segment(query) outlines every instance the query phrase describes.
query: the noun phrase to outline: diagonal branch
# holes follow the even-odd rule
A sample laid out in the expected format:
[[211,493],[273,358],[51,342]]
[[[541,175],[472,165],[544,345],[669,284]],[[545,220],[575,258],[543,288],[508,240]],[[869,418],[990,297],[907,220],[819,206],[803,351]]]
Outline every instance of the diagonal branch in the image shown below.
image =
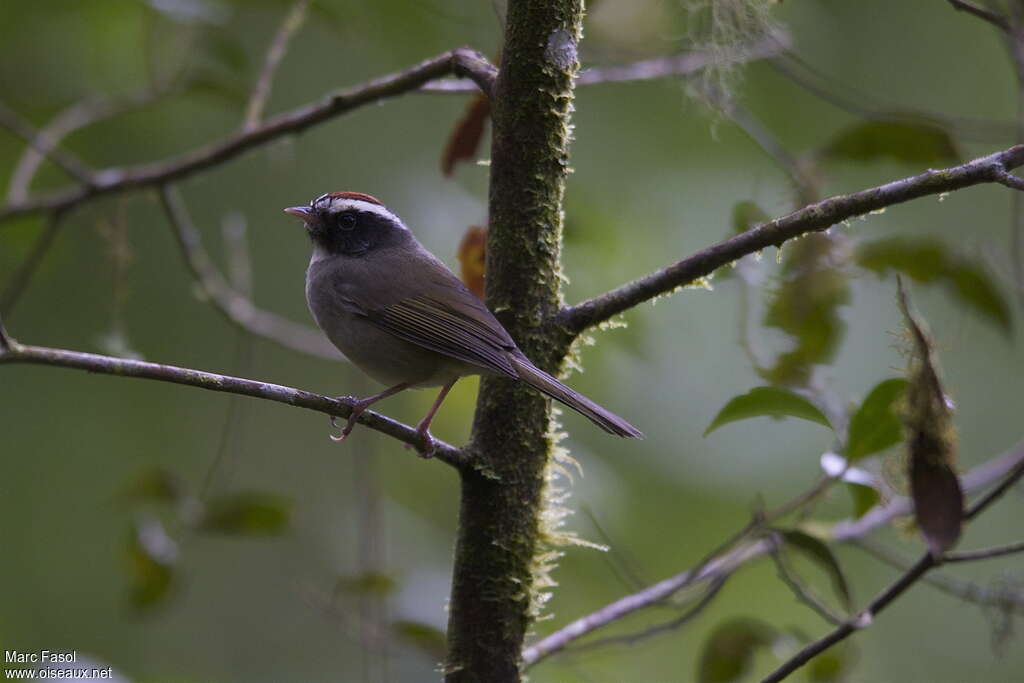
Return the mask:
[[[771,536],[762,536],[713,555],[696,566],[612,602],[589,614],[579,618],[526,648],[523,653],[524,666],[528,667],[564,649],[571,643],[632,613],[663,601],[682,589],[731,574],[749,562],[773,552],[778,544]],[[1024,443],[1012,451],[974,468],[960,478],[964,491],[978,490],[1002,479],[1001,484],[964,515],[977,514],[980,505],[986,506],[1012,485],[1024,470]],[[835,525],[830,537],[839,542],[851,542],[863,537],[896,518],[910,514],[912,509],[907,498],[896,498],[874,508],[854,523]],[[779,510],[792,511],[795,502],[813,499],[807,494],[802,494]],[[812,491],[820,490],[821,484],[816,484]]]
[[15,306],[27,288],[36,271],[53,244],[62,224],[62,217],[61,212],[53,212],[48,217],[41,231],[25,259],[7,281],[5,286],[0,295],[0,314],[10,316]]
[[74,207],[98,197],[124,191],[169,183],[233,159],[248,151],[280,137],[295,133],[363,106],[415,90],[429,81],[450,75],[471,78],[484,93],[490,94],[497,71],[481,54],[465,48],[458,48],[422,62],[410,68],[328,96],[321,101],[277,116],[259,126],[173,159],[135,166],[103,169],[92,175],[92,185],[71,189],[9,205],[0,210],[0,221],[23,215]]
[[247,297],[230,285],[215,265],[202,244],[200,235],[178,193],[170,187],[162,186],[160,190],[160,200],[166,215],[172,227],[174,236],[186,263],[193,276],[214,307],[233,324],[251,334],[266,339],[286,348],[317,357],[337,360],[342,357],[320,332],[307,325],[298,324],[274,313],[260,309]]
[[696,253],[667,267],[591,299],[563,309],[556,318],[557,323],[574,335],[647,301],[707,276],[717,269],[742,257],[811,232],[822,231],[841,221],[921,197],[948,192],[983,183],[999,183],[1017,187],[1019,179],[1007,172],[1024,164],[1024,145],[1016,145],[1000,152],[976,159],[962,165],[939,170],[929,170],[917,175],[851,194],[832,197],[761,225]]
[[[920,559],[895,582],[883,591],[856,617],[838,626],[832,631],[821,638],[809,644],[763,679],[761,683],[777,683],[832,646],[845,639],[856,631],[870,626],[876,616],[932,569],[942,564],[943,559],[940,555],[937,559],[931,552],[925,552]],[[1024,476],[1024,460],[998,485],[964,512],[964,521],[973,519],[995,502]]]
[[946,0],[955,9],[959,11],[963,11],[991,24],[1003,31],[1009,34],[1012,30],[1009,22],[1005,16],[989,9],[978,5],[968,0]]
[[311,0],[296,0],[285,16],[267,51],[263,66],[249,100],[242,128],[247,132],[258,127],[271,92],[274,76],[287,51],[291,40],[305,22]]
[[47,158],[73,178],[79,181],[82,185],[89,187],[93,182],[92,174],[87,165],[72,153],[61,148],[49,137],[42,131],[38,130],[31,124],[0,101],[0,125],[24,140],[41,155]]
[[[0,326],[0,364],[22,363],[54,366],[84,370],[88,372],[161,381],[268,400],[344,418],[350,416],[351,408],[345,401],[281,385],[174,366],[61,349],[17,344]],[[423,451],[427,445],[413,428],[372,411],[366,411],[358,419],[359,423]],[[439,442],[433,456],[457,469],[467,465],[467,458],[461,450],[445,442]]]

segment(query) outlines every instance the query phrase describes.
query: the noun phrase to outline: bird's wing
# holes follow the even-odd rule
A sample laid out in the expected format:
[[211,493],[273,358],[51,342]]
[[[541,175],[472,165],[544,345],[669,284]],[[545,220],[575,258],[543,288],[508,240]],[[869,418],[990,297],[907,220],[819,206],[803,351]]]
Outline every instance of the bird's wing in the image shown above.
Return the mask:
[[444,355],[514,378],[519,377],[507,355],[517,349],[509,335],[482,303],[476,305],[460,297],[454,302],[443,302],[425,293],[404,299],[382,309],[365,311],[363,315],[371,322],[400,338]]

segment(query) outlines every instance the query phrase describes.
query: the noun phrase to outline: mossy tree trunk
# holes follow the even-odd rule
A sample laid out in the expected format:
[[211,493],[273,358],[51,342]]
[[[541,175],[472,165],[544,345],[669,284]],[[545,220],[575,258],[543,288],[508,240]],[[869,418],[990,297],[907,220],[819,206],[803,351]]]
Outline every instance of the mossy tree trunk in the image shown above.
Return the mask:
[[[570,338],[550,324],[560,305],[560,253],[562,234],[562,202],[567,171],[574,78],[578,65],[576,47],[581,34],[583,0],[509,0],[506,33],[494,99],[487,276],[487,302],[524,351],[539,366],[554,372],[564,359]],[[524,385],[501,378],[483,379],[468,453],[475,465],[463,469],[460,519],[450,606],[447,681],[519,681],[520,655],[536,591],[532,572],[540,541],[545,469],[552,447],[549,431],[549,404],[540,394]]]

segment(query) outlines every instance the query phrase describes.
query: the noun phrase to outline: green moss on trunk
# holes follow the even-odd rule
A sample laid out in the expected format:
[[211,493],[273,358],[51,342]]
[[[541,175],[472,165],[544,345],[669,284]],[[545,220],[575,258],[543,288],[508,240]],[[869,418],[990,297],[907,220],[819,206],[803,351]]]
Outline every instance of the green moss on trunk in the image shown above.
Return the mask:
[[[583,8],[581,0],[510,0],[506,34],[494,103],[490,201],[490,230],[487,259],[487,295],[488,303],[533,362],[554,372],[564,359],[569,340],[544,323],[559,310],[563,195],[568,163],[574,76],[578,66],[576,48],[580,35]],[[481,388],[469,451],[477,467],[463,469],[460,520],[450,609],[447,681],[516,681],[520,679],[520,654],[536,590],[531,577],[538,545],[545,467],[551,452],[548,404],[534,389],[501,378],[485,378]]]

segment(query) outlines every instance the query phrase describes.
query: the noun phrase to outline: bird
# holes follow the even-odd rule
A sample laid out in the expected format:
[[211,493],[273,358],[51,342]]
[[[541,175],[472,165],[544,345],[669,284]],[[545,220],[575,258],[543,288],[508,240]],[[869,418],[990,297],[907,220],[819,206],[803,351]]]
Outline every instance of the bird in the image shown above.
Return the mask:
[[416,430],[424,446],[420,454],[429,457],[437,447],[428,427],[457,379],[474,374],[492,374],[521,381],[578,412],[612,435],[629,438],[643,438],[643,434],[627,421],[580,394],[536,366],[519,347],[486,305],[440,260],[423,247],[399,216],[370,194],[346,191],[323,194],[306,206],[285,207],[284,213],[301,220],[312,242],[312,253],[306,273],[305,295],[311,315],[330,341],[360,370],[388,388],[366,398],[344,397],[352,411],[336,442],[348,438],[361,414],[376,402],[410,388],[442,387]]

